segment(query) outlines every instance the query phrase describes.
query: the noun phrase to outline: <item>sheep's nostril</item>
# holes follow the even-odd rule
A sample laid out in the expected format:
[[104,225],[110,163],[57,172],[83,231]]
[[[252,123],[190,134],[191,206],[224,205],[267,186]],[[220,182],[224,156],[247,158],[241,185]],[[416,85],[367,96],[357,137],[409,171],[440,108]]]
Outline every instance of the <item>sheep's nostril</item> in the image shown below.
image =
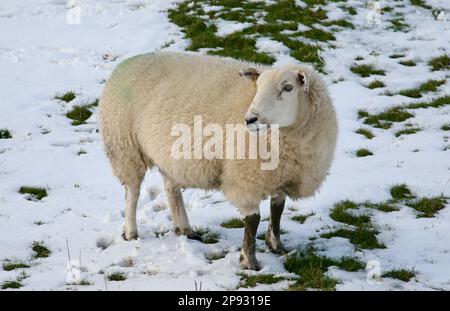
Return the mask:
[[256,122],[258,119],[257,117],[253,117],[245,119],[246,125],[252,124]]

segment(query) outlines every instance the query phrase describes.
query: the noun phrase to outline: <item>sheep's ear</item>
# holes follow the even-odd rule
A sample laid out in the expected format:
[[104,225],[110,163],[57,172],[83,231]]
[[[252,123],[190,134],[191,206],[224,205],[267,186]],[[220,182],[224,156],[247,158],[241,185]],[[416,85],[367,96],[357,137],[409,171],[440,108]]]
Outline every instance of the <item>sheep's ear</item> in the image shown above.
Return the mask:
[[257,69],[251,68],[247,68],[249,69],[240,70],[239,73],[240,76],[248,79],[254,81],[256,81],[260,75],[260,73]]
[[309,92],[309,81],[307,76],[303,71],[299,71],[297,74],[300,85],[304,86],[304,90],[306,94],[307,93]]

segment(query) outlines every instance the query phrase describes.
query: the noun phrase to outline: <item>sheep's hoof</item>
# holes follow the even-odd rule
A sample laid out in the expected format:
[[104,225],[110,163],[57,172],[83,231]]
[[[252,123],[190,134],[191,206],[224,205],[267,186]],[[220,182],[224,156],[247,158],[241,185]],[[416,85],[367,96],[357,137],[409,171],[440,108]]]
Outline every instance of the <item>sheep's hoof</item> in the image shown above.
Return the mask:
[[189,239],[195,240],[202,241],[202,236],[194,232],[190,229],[181,229],[178,227],[175,228],[175,233],[178,235],[184,235]]
[[278,237],[271,231],[273,230],[268,230],[266,234],[265,241],[267,246],[272,253],[279,254],[283,254],[287,253],[287,252],[282,243],[280,237]]
[[241,254],[239,259],[241,268],[245,270],[252,270],[259,271],[261,268],[256,258],[256,256],[246,256],[242,254]]
[[127,234],[124,231],[122,234],[122,238],[127,241],[135,240],[139,237],[138,236],[137,232],[131,232]]

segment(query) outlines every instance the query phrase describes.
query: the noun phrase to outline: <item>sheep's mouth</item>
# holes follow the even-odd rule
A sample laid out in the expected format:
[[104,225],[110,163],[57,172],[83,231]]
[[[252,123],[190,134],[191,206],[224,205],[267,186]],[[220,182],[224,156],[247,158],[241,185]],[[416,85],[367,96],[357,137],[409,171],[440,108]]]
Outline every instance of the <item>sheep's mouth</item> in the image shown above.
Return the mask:
[[259,132],[263,133],[267,131],[270,127],[270,124],[262,123],[252,123],[246,125],[248,131],[250,132],[254,132],[259,133]]

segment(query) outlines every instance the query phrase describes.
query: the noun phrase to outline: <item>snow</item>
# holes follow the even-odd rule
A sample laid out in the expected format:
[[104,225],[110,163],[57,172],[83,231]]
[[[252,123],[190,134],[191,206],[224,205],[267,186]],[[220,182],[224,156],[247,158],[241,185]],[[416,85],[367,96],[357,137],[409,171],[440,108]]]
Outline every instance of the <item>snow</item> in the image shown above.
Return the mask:
[[[124,242],[120,236],[123,222],[124,191],[112,173],[97,130],[96,112],[85,125],[74,127],[64,115],[72,106],[90,102],[101,94],[104,81],[119,62],[135,54],[163,49],[182,51],[189,45],[179,28],[169,22],[165,12],[175,2],[160,0],[106,1],[82,0],[80,24],[67,24],[67,13],[78,1],[48,0],[15,0],[0,4],[0,87],[1,99],[0,128],[9,128],[14,139],[0,140],[0,259],[27,261],[33,266],[25,271],[30,276],[22,281],[24,290],[194,290],[196,281],[205,290],[235,289],[239,283],[239,250],[243,229],[224,229],[219,224],[227,219],[239,216],[237,210],[225,201],[222,193],[188,189],[183,194],[192,225],[210,228],[221,235],[220,243],[207,245],[173,234],[160,176],[156,170],[149,172],[143,185],[138,206],[139,240]],[[407,33],[386,31],[387,21],[383,15],[381,25],[367,25],[364,9],[350,19],[363,30],[346,30],[336,33],[336,49],[326,49],[323,55],[327,62],[325,78],[335,105],[339,122],[339,137],[335,159],[327,180],[314,197],[286,204],[299,210],[285,209],[282,221],[284,243],[290,249],[305,249],[313,238],[339,224],[329,218],[329,212],[334,203],[343,199],[383,201],[389,198],[388,188],[395,183],[406,183],[420,196],[450,195],[450,170],[449,151],[443,151],[445,133],[438,128],[450,120],[450,107],[418,109],[410,121],[424,129],[416,134],[397,138],[392,134],[403,126],[396,124],[389,130],[374,129],[375,139],[369,140],[353,132],[362,125],[355,116],[359,108],[377,112],[396,104],[423,101],[437,96],[429,93],[417,101],[398,95],[392,97],[379,95],[387,89],[394,92],[414,86],[428,79],[440,79],[448,76],[447,72],[430,72],[426,63],[432,57],[449,52],[450,23],[446,20],[436,20],[428,10],[407,6],[402,9],[412,30]],[[316,239],[315,246],[323,254],[331,257],[352,256],[365,261],[378,260],[383,271],[395,268],[407,268],[417,270],[418,276],[407,283],[385,277],[379,285],[366,282],[366,271],[347,272],[331,267],[328,273],[341,280],[337,290],[419,290],[450,289],[450,212],[448,206],[433,218],[417,218],[412,209],[403,206],[400,211],[389,213],[375,212],[373,220],[380,229],[379,239],[386,245],[387,249],[357,250],[346,238]],[[375,78],[360,78],[349,71],[357,56],[364,56],[362,63],[372,63],[388,73],[382,79],[388,87],[371,90],[363,86]],[[291,276],[283,267],[284,258],[267,252],[263,241],[258,240],[258,256],[263,268],[262,272]],[[293,61],[282,44],[267,38],[257,40],[257,48],[277,57],[277,64]],[[83,277],[90,281],[90,286],[67,285],[68,255],[67,238],[71,259],[81,263]],[[38,202],[28,201],[17,191],[23,184],[48,187],[48,196]],[[32,241],[43,241],[53,252],[48,258],[30,260]],[[249,25],[219,21],[218,34],[225,35]],[[415,67],[402,66],[388,55],[403,52],[418,63]],[[78,95],[74,102],[66,103],[53,99],[54,94],[74,90]],[[127,280],[120,282],[107,281],[104,276],[115,271],[125,272]],[[375,153],[372,157],[356,158],[353,151],[366,146]],[[315,213],[302,226],[290,219],[292,215]],[[259,285],[256,289],[270,290],[286,288],[289,283],[285,281],[271,285]],[[0,282],[16,278],[19,271],[0,271]],[[261,203],[261,218],[269,216],[268,201]],[[449,81],[439,88],[439,95],[450,94]],[[212,261],[207,259],[210,254],[225,254],[224,258]],[[447,2],[434,0],[436,7],[450,9]],[[268,222],[262,222],[257,233],[265,232]],[[86,154],[76,155],[81,148]],[[334,18],[342,18],[340,10]],[[344,81],[332,83],[343,76]],[[43,136],[43,129],[51,131]]]
[[216,31],[217,36],[221,36],[223,37],[228,35],[234,32],[243,30],[244,29],[251,26],[253,24],[249,23],[240,23],[221,19],[217,19],[216,25],[218,30]]

